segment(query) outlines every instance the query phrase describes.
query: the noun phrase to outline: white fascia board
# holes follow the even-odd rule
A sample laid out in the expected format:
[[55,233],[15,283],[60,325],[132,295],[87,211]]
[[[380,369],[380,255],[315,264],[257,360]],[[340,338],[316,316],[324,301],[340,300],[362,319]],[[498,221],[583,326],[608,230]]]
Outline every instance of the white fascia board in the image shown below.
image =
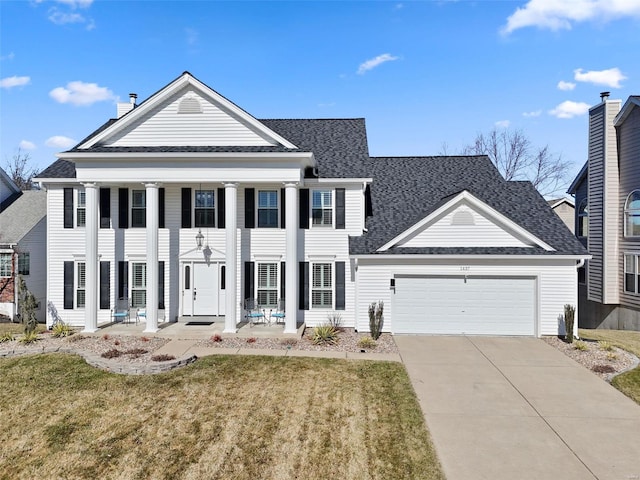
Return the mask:
[[556,250],[546,243],[488,205],[481,201],[465,190],[437,209],[423,219],[388,242],[377,250],[379,252],[385,251],[392,247],[403,240],[409,237],[415,232],[427,225],[442,214],[462,201],[466,201],[480,211],[484,213],[497,223],[501,224],[507,229],[539,246],[548,252]]
[[163,101],[185,86],[190,85],[197,89],[205,96],[211,98],[233,114],[237,116],[263,134],[284,146],[293,149],[297,148],[295,145],[273,131],[269,129],[252,116],[204,84],[185,72],[183,75],[137,107],[107,128],[84,143],[78,146],[79,149],[86,149],[91,147],[136,121],[136,119],[154,108]]
[[86,161],[110,159],[115,160],[130,160],[143,159],[166,160],[172,161],[178,159],[209,160],[224,159],[243,160],[248,160],[252,161],[259,158],[284,160],[289,161],[309,160],[308,165],[305,162],[305,166],[312,166],[316,163],[312,152],[304,152],[299,152],[64,152],[56,154],[57,158],[73,161]]
[[15,183],[12,179],[4,170],[4,169],[0,168],[0,176],[2,180],[3,178],[5,182],[15,193],[20,192],[20,189]]
[[550,205],[552,209],[555,208],[563,203],[566,203],[572,207],[576,208],[574,202],[569,199],[565,198],[561,198],[563,199],[560,199],[555,203],[551,205]]
[[391,259],[402,260],[418,260],[422,259],[429,260],[437,259],[454,260],[576,260],[576,261],[592,259],[592,255],[516,255],[494,254],[481,254],[477,255],[471,254],[402,254],[362,254],[350,255],[349,258],[360,260],[371,260],[382,259],[387,260]]
[[305,179],[305,185],[322,184],[355,184],[360,185],[364,183],[367,184],[372,182],[374,180],[371,178],[313,178],[311,179]]

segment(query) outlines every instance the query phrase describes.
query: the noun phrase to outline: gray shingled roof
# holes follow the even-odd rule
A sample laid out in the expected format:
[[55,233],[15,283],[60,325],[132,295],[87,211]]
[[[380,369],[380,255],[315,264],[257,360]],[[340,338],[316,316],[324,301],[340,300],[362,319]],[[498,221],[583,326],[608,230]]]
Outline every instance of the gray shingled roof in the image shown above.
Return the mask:
[[386,243],[420,221],[455,195],[465,190],[473,195],[556,249],[556,252],[547,252],[541,248],[412,248],[396,247],[386,250],[384,254],[559,254],[586,254],[586,251],[542,197],[529,182],[506,182],[486,156],[463,156],[459,157],[424,157],[372,158],[370,162],[371,175],[374,179],[371,188],[373,215],[367,221],[368,232],[362,236],[350,238],[350,254],[372,254]]
[[16,244],[41,220],[45,217],[47,209],[46,202],[46,191],[35,190],[23,191],[21,196],[10,205],[7,209],[0,213],[0,244]]
[[76,174],[75,163],[71,161],[59,159],[37,175],[37,178],[63,178],[76,179]]

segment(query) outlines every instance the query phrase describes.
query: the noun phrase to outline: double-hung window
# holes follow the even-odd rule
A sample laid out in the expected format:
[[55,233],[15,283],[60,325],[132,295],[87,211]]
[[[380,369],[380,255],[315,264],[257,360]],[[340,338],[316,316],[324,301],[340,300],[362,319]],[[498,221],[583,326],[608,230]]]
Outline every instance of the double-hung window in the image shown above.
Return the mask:
[[195,190],[195,227],[215,227],[215,201],[214,190]]
[[278,267],[278,263],[259,263],[257,270],[257,301],[260,306],[274,308],[277,306],[278,296],[278,280],[277,275]]
[[146,263],[132,263],[132,271],[131,294],[132,307],[146,307]]
[[131,217],[131,227],[146,228],[146,190],[132,190]]
[[333,223],[333,213],[332,190],[312,190],[312,224],[315,226],[331,226]]
[[634,254],[624,254],[624,291],[629,293],[640,294],[640,255]]
[[311,292],[312,308],[333,308],[333,289],[332,268],[332,264],[328,263],[315,263],[312,267],[312,290]]
[[578,208],[578,237],[588,237],[588,199],[583,199]]
[[12,277],[12,253],[0,253],[0,277]]
[[30,256],[29,252],[23,252],[18,254],[18,275],[30,275]]
[[77,220],[77,227],[84,227],[86,224],[86,192],[83,190],[78,190],[77,193],[77,210],[76,208],[77,216],[76,214]]
[[278,192],[274,190],[260,190],[258,193],[258,227],[265,228],[278,228]]
[[76,291],[76,306],[80,308],[85,307],[85,302],[86,294],[85,290],[86,284],[86,264],[83,262],[78,262],[76,265],[77,270]]

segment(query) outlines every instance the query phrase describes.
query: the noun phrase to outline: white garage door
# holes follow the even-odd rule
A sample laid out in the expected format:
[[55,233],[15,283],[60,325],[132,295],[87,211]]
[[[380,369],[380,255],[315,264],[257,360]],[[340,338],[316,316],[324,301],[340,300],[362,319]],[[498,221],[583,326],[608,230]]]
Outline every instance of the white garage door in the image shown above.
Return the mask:
[[398,277],[395,281],[395,294],[393,298],[393,307],[392,330],[395,333],[462,334],[477,335],[535,335],[535,279],[518,277],[429,277]]

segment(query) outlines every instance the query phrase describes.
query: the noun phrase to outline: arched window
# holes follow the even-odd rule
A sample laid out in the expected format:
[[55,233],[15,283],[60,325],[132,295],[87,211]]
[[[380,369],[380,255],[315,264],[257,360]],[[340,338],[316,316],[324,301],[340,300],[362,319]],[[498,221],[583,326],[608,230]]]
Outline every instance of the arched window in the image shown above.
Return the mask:
[[588,237],[588,199],[584,198],[581,202],[578,209],[578,220],[577,231],[578,237]]
[[640,190],[634,190],[629,194],[625,203],[624,211],[625,221],[625,236],[640,236]]

